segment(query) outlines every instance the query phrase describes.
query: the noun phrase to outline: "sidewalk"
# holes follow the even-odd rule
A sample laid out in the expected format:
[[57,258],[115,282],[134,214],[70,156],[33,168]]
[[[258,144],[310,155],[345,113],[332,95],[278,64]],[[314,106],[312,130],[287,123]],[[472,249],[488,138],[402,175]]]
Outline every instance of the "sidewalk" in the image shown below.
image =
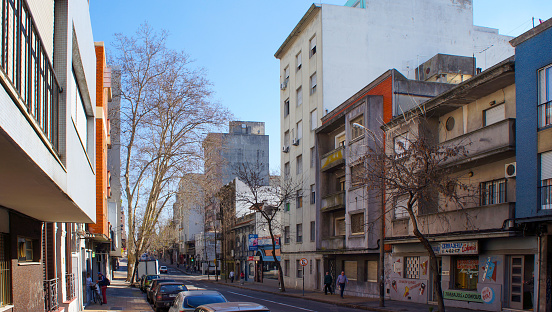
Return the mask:
[[[229,280],[225,282],[223,278],[216,282],[212,276],[209,281],[205,275],[204,282],[218,283],[229,286],[251,290],[311,300],[321,302],[333,304],[346,307],[372,311],[391,312],[405,311],[420,312],[428,312],[432,305],[409,302],[396,301],[387,299],[383,308],[379,307],[379,298],[374,298],[358,297],[345,295],[343,300],[339,296],[339,294],[329,295],[324,295],[323,290],[317,291],[305,290],[304,295],[302,289],[297,289],[287,286],[285,294],[279,291],[277,280],[265,279],[263,283],[254,282],[250,280],[245,282],[244,285],[240,285],[239,279],[233,283],[230,283]],[[473,312],[476,310],[464,309],[460,308],[446,307],[446,312]],[[179,271],[184,272],[183,270],[167,263],[162,264]],[[433,305],[435,311],[437,311],[437,307]]]
[[111,285],[107,288],[107,304],[102,305],[96,304],[90,305],[85,308],[84,311],[97,312],[120,311],[135,312],[151,312],[152,310],[151,306],[147,303],[145,295],[137,288],[130,287],[129,283],[125,281],[127,272],[126,259],[121,259],[121,264],[119,270],[114,272],[114,276],[111,281]]

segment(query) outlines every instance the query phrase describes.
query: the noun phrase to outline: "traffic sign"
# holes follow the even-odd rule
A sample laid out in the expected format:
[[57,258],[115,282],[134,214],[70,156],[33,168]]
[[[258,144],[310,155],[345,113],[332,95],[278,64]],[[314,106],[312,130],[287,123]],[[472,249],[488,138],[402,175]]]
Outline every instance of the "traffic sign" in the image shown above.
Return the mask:
[[308,260],[306,258],[302,258],[301,260],[300,258],[300,265],[302,266],[306,266],[308,264]]

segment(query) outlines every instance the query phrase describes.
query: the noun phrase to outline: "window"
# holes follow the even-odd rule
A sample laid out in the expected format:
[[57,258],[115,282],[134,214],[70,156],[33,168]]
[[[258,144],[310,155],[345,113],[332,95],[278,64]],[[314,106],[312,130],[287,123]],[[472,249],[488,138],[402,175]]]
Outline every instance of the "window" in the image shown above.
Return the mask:
[[541,203],[541,209],[552,209],[552,152],[548,152],[540,154],[541,166],[541,185],[540,189]]
[[289,147],[290,145],[290,134],[288,129],[286,132],[285,130],[284,137],[284,145],[285,147]]
[[345,217],[335,218],[335,236],[344,235],[346,235],[345,222]]
[[355,140],[354,139],[363,135],[364,131],[365,131],[364,128],[357,126],[353,125],[355,124],[359,124],[358,125],[364,126],[364,119],[363,115],[361,115],[351,120],[350,124],[351,126],[351,140]]
[[364,234],[364,213],[359,213],[351,215],[351,234]]
[[310,39],[309,44],[310,49],[309,52],[309,58],[315,55],[316,53],[316,36],[314,36]]
[[409,196],[407,195],[402,195],[400,196],[399,196],[395,199],[394,216],[395,219],[399,219],[408,218],[409,216],[408,212],[406,208],[408,204]]
[[0,233],[0,290],[0,307],[11,303],[11,273],[10,264],[11,260],[9,256],[9,249],[8,244],[9,240],[9,236],[4,234]]
[[310,224],[310,241],[315,241],[316,236],[316,232],[315,221],[311,221]]
[[302,241],[303,233],[302,228],[302,224],[300,223],[301,224],[296,224],[296,241],[297,243],[301,243]]
[[313,146],[310,150],[311,159],[310,163],[310,167],[312,168],[314,167],[316,158],[315,149]]
[[315,204],[316,200],[316,195],[315,184],[312,184],[310,187],[310,204]]
[[290,163],[288,162],[286,162],[284,166],[284,177],[285,179],[289,179],[290,175]]
[[337,135],[336,134],[335,141],[335,147],[336,149],[341,146],[345,147],[346,136],[345,132],[343,132]]
[[302,208],[303,204],[302,197],[302,192],[301,190],[297,190],[296,195],[296,208]]
[[454,268],[454,287],[452,287],[456,289],[471,290],[477,290],[478,274],[478,265],[479,263],[478,256],[471,256],[467,257],[457,257],[454,262],[455,262]]
[[314,94],[316,91],[317,81],[317,77],[315,72],[310,78],[310,95]]
[[18,238],[18,260],[21,262],[28,262],[33,261],[33,241],[30,239],[19,237]]
[[358,273],[357,265],[357,261],[343,261],[343,266],[345,274],[349,280],[357,280],[357,271]]
[[75,74],[73,71],[73,78],[70,82],[70,86],[72,90],[73,99],[71,101],[71,116],[78,135],[85,150],[87,149],[88,145],[88,134],[87,117],[80,89],[78,85],[77,79]]
[[405,271],[404,275],[405,278],[414,279],[418,279],[420,274],[420,257],[416,256],[411,256],[413,257],[405,257]]
[[289,226],[285,226],[284,229],[284,242],[285,244],[289,244],[290,242],[290,228]]
[[290,211],[290,203],[289,202],[285,202],[284,206],[285,204],[285,211]]
[[482,206],[487,205],[497,204],[506,202],[506,179],[500,179],[481,183],[480,185],[481,203]]
[[298,155],[300,156],[297,156],[296,161],[296,174],[298,175],[302,173],[302,163],[303,163],[302,159],[302,155]]
[[406,151],[407,151],[410,145],[410,139],[408,135],[408,133],[404,133],[394,137],[394,148],[395,154],[399,156],[402,154]]
[[303,268],[300,263],[300,260],[296,260],[296,277],[298,278],[302,278],[303,276]]
[[505,106],[506,105],[502,104],[501,105],[497,105],[484,111],[484,126],[487,126],[503,120],[505,119]]
[[287,98],[284,102],[284,117],[287,117],[289,115],[290,103],[289,98]]
[[539,81],[538,100],[538,127],[540,128],[548,126],[552,124],[552,64],[538,71],[539,72],[538,77]]
[[297,106],[301,106],[303,101],[302,89],[301,85],[296,91],[296,100]]
[[369,282],[377,282],[378,276],[378,261],[373,260],[370,260],[366,261],[366,281]]
[[317,116],[317,111],[315,108],[310,114],[310,130],[313,131],[317,128],[318,117]]
[[284,260],[284,274],[285,276],[289,276],[290,266],[290,260],[286,260],[288,259]]
[[297,138],[298,140],[302,139],[302,121],[298,121],[300,122],[297,122]]
[[286,85],[289,80],[290,73],[289,66],[286,66],[285,70],[284,68],[284,82]]
[[339,191],[343,191],[345,190],[345,186],[346,180],[345,176],[337,178],[337,190]]
[[302,65],[301,52],[299,52],[296,56],[296,71],[300,70]]

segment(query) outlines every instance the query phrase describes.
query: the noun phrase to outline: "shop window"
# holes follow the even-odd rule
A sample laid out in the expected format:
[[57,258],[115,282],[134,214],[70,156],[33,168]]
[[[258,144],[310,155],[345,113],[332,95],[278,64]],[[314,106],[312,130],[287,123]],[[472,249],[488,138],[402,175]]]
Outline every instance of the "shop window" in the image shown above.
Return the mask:
[[351,215],[351,234],[364,234],[364,213],[359,213]]
[[343,265],[345,274],[349,280],[357,280],[357,261],[343,261]]
[[370,260],[366,261],[366,281],[369,282],[377,282],[378,270],[378,261],[373,260]]
[[18,240],[18,260],[21,262],[28,262],[33,261],[33,240],[25,238],[19,237]]
[[479,261],[477,256],[470,257],[457,257],[454,262],[454,289],[471,290],[477,290],[478,274],[478,267]]
[[506,202],[506,179],[499,179],[497,180],[484,182],[480,184],[481,204],[482,206],[487,205],[497,204]]
[[405,278],[414,279],[418,279],[420,275],[420,257],[416,256],[411,256],[413,257],[405,257],[405,271],[404,276]]

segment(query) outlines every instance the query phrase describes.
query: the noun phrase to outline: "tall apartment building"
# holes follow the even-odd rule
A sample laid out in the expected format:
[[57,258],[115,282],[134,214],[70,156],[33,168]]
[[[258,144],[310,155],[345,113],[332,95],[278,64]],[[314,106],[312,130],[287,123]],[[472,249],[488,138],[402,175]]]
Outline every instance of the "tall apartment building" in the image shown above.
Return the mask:
[[77,236],[82,223],[95,222],[95,107],[96,99],[95,54],[87,0],[62,1],[44,0],[40,1],[4,1],[1,5],[3,29],[10,30],[2,33],[3,47],[0,58],[0,214],[0,311],[79,311],[82,307],[83,268],[80,259],[83,246]]
[[[391,67],[405,72],[407,78],[414,78],[419,65],[438,53],[469,56],[475,56],[477,67],[486,68],[513,54],[513,50],[508,43],[509,37],[499,35],[497,30],[473,25],[472,1],[453,2],[442,0],[405,0],[386,2],[372,0],[353,2],[347,6],[313,4],[275,53],[275,57],[280,60],[280,112],[282,150],[281,159],[282,175],[302,183],[304,192],[300,192],[289,213],[285,214],[283,224],[289,228],[292,236],[301,241],[283,247],[283,253],[293,266],[303,257],[309,258],[316,254],[319,238],[316,234],[314,240],[303,239],[305,233],[309,233],[308,225],[318,223],[315,202],[310,203],[302,198],[316,187],[316,176],[313,164],[316,162],[314,130],[321,125],[320,119]],[[300,271],[286,277],[288,286],[298,286],[302,283]],[[316,279],[308,279],[306,287],[315,288]]]

